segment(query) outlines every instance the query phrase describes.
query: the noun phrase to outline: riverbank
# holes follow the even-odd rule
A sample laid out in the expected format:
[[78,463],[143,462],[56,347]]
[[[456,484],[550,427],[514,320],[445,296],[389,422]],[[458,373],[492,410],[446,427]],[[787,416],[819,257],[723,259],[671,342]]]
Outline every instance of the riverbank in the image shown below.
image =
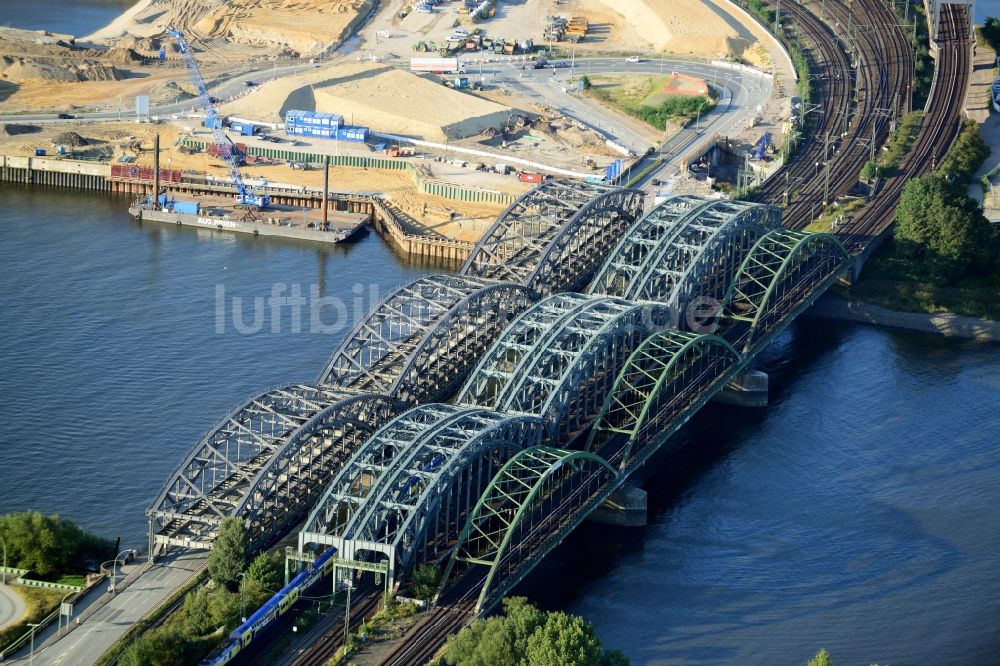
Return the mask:
[[866,303],[848,300],[834,294],[827,293],[818,300],[814,306],[807,311],[808,316],[843,320],[938,334],[948,337],[966,338],[984,342],[1000,342],[1000,322],[948,313],[925,313],[897,311]]

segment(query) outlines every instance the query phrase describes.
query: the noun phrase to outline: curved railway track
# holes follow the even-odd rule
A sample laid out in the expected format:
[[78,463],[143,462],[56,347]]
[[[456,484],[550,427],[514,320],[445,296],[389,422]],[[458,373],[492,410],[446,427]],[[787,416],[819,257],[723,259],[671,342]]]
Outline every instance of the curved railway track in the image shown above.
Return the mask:
[[[885,141],[893,108],[904,103],[909,90],[913,55],[906,34],[899,28],[894,12],[876,0],[864,0],[849,8],[838,2],[825,2],[820,11],[825,21],[805,6],[790,3],[783,11],[795,24],[804,38],[813,44],[812,67],[821,84],[816,88],[822,111],[817,125],[793,162],[782,169],[764,185],[758,199],[781,205],[788,190],[791,194],[783,215],[785,226],[799,228],[806,226],[822,208],[825,200],[833,201],[850,190],[870,153],[869,143],[874,136],[877,145]],[[831,24],[844,34],[834,34]]]
[[948,150],[960,131],[963,105],[967,92],[971,67],[970,37],[965,7],[955,5],[944,5],[938,42],[939,49],[934,80],[921,129],[913,147],[895,174],[887,180],[881,193],[853,220],[838,232],[841,238],[852,252],[857,252],[873,239],[886,231],[893,221],[896,204],[907,180],[924,175],[936,167],[936,163]]

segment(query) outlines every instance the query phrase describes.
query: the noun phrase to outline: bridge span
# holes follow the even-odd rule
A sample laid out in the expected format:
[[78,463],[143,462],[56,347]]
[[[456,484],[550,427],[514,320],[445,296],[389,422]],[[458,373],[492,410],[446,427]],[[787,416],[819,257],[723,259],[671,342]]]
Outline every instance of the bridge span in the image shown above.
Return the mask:
[[235,409],[199,442],[164,487],[150,511],[152,546],[209,548],[223,516],[236,516],[247,524],[256,550],[276,541],[305,518],[294,560],[308,560],[336,548],[335,581],[386,572],[391,585],[405,584],[416,566],[430,562],[442,571],[439,605],[455,623],[490,610],[559,542],[610,495],[707,401],[750,365],[761,350],[851,266],[849,254],[833,235],[784,230],[777,207],[676,196],[642,215],[642,197],[629,190],[551,180],[523,196],[501,216],[457,276],[429,275],[398,288],[362,319],[331,356],[315,384],[290,386],[263,392]]

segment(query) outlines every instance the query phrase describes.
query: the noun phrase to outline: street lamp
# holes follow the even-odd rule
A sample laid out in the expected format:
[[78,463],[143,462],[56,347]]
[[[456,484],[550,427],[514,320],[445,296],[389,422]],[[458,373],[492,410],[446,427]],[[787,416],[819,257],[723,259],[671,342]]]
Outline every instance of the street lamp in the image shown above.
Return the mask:
[[2,578],[3,584],[6,584],[6,568],[7,564],[6,555],[6,547],[5,540],[0,536],[0,542],[3,546],[3,567]]
[[241,622],[246,622],[245,603],[244,591],[245,589],[245,581],[246,571],[238,573],[238,578],[240,581],[240,585],[241,617]]
[[35,632],[36,628],[42,626],[41,623],[33,624],[28,624],[31,630],[31,643],[29,661],[30,664],[33,664],[34,646],[34,640]]
[[[116,556],[113,562],[112,575],[112,579],[109,591],[113,594],[115,593],[116,581],[116,567],[118,558],[125,554],[134,555],[134,549],[129,548],[122,551]],[[123,560],[123,567],[125,563]]]

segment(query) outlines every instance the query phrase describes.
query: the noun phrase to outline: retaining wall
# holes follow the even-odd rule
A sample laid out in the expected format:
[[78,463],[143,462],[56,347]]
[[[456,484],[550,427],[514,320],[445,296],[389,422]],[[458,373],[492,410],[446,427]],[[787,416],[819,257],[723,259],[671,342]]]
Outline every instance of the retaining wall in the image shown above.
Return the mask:
[[972,339],[981,341],[1000,342],[1000,322],[947,313],[941,314],[900,312],[874,305],[847,300],[832,294],[825,294],[806,313],[812,316],[852,321],[938,334],[946,336]]

